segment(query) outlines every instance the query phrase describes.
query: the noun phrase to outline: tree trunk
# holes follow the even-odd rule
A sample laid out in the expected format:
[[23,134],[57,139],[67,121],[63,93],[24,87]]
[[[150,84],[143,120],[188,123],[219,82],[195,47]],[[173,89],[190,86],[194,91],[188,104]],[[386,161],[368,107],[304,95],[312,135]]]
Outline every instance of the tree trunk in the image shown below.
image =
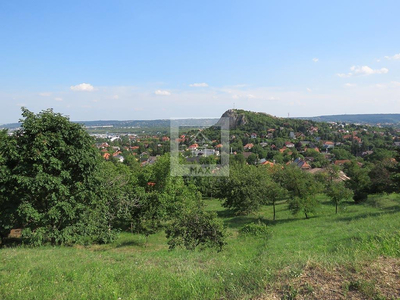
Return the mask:
[[336,203],[336,215],[338,212],[338,203]]
[[305,211],[305,216],[307,220],[308,218],[308,216],[306,212]]
[[275,202],[273,202],[273,221],[277,220],[276,219],[276,213]]

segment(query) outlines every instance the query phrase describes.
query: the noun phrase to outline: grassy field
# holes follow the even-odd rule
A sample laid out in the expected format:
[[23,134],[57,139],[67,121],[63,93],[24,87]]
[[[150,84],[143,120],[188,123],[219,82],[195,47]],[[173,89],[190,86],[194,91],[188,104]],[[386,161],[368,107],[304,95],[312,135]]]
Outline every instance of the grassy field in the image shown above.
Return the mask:
[[[350,202],[341,205],[339,214],[335,215],[335,208],[321,195],[321,205],[316,215],[306,221],[302,215],[292,216],[283,201],[277,207],[277,221],[272,222],[272,207],[265,207],[257,213],[249,216],[235,216],[223,208],[218,200],[206,199],[208,210],[217,211],[227,227],[229,235],[227,248],[219,253],[207,250],[202,252],[181,250],[168,251],[164,232],[151,236],[146,243],[144,236],[122,233],[114,244],[85,247],[43,247],[39,248],[17,247],[0,249],[0,299],[280,299],[322,299],[324,295],[332,294],[331,299],[398,299],[400,295],[400,213],[400,195],[370,196],[368,203],[357,205]],[[238,231],[243,225],[254,222],[264,222],[271,229],[268,236],[242,236]],[[387,279],[382,279],[379,275],[388,274]]]

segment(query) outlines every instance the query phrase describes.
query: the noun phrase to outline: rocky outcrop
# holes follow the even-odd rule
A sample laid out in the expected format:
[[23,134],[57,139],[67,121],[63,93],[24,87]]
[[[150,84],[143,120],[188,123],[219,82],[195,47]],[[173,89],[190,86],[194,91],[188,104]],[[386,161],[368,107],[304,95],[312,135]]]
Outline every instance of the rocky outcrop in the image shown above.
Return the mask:
[[[221,119],[217,122],[216,126],[219,126],[227,128],[229,125],[229,129],[231,130],[244,125],[248,122],[245,115],[240,113],[239,114],[237,110],[229,109],[231,110],[227,110],[222,116]],[[229,124],[226,123],[229,122]]]

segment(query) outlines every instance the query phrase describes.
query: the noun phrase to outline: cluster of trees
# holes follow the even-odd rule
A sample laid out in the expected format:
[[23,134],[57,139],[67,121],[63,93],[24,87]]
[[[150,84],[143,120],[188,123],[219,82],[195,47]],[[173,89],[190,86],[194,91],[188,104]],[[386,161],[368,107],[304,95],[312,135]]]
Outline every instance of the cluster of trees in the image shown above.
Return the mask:
[[309,218],[310,214],[314,213],[319,203],[316,196],[321,193],[325,193],[329,197],[336,208],[336,214],[338,205],[343,201],[351,198],[353,194],[352,190],[346,187],[344,182],[337,180],[339,169],[332,167],[326,173],[322,173],[317,176],[303,171],[299,168],[291,165],[284,166],[256,166],[235,162],[231,165],[229,177],[217,178],[212,178],[215,182],[212,186],[215,194],[223,200],[223,205],[239,214],[248,214],[257,211],[263,205],[271,205],[273,210],[273,220],[276,220],[276,211],[275,207],[277,202],[283,200],[287,201],[289,208],[293,214],[303,213],[305,218]]
[[[229,177],[173,177],[170,173],[170,158],[168,154],[161,155],[156,163],[142,168],[131,154],[123,163],[104,160],[95,146],[95,142],[81,125],[71,122],[65,117],[50,110],[35,114],[24,108],[21,128],[10,136],[7,131],[0,131],[0,236],[4,239],[12,228],[23,228],[23,241],[34,246],[43,244],[106,243],[112,241],[119,229],[148,236],[160,230],[165,230],[170,248],[181,247],[192,249],[199,247],[211,247],[221,250],[225,243],[225,232],[222,224],[215,214],[206,210],[202,198],[208,196],[221,198],[224,206],[240,214],[247,214],[257,211],[262,205],[271,205],[274,221],[276,217],[275,207],[278,201],[285,200],[294,214],[301,213],[308,219],[318,206],[317,195],[324,192],[331,200],[337,213],[340,202],[353,197],[356,202],[361,202],[371,193],[400,191],[398,160],[393,160],[394,151],[386,149],[379,149],[361,163],[343,149],[335,149],[335,155],[344,159],[353,158],[342,169],[351,178],[343,182],[338,180],[339,168],[331,164],[317,151],[309,149],[304,154],[314,157],[314,162],[325,168],[325,172],[313,175],[289,164],[269,166],[249,164],[242,154],[232,156]],[[200,163],[213,164],[217,162],[213,156],[201,158]],[[260,126],[265,115],[256,115],[255,125]],[[253,151],[262,155],[263,148],[256,144]],[[289,125],[304,130],[298,120]]]
[[0,132],[0,234],[3,239],[14,228],[23,228],[22,237],[25,243],[38,246],[45,243],[58,244],[73,244],[106,243],[112,241],[119,229],[149,235],[165,227],[170,248],[181,246],[191,249],[200,246],[221,249],[224,244],[225,233],[221,223],[214,214],[205,211],[201,196],[195,186],[186,184],[182,178],[169,176],[169,155],[164,155],[153,165],[139,170],[136,164],[128,160],[126,164],[106,161],[102,158],[92,139],[82,126],[71,122],[65,117],[50,110],[35,114],[24,108],[21,129],[11,136],[5,131]]

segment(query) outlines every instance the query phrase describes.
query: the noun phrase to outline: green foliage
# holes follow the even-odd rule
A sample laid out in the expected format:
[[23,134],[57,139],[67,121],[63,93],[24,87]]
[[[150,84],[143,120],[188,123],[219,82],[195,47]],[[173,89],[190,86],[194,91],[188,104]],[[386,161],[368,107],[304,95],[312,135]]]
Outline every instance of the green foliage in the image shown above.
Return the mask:
[[[379,206],[366,203],[360,206],[348,201],[342,213],[338,215],[332,213],[332,205],[321,195],[320,215],[305,222],[293,217],[285,202],[278,202],[277,210],[283,221],[273,225],[273,234],[266,239],[250,235],[242,238],[238,230],[245,225],[257,223],[257,219],[252,216],[233,216],[226,211],[218,200],[206,200],[206,210],[216,212],[227,227],[226,245],[222,252],[208,251],[188,251],[177,248],[173,251],[169,251],[163,231],[149,237],[145,244],[143,235],[122,232],[112,244],[83,247],[40,247],[36,248],[16,247],[1,249],[0,299],[118,299],[240,299],[267,298],[272,295],[265,295],[266,286],[278,286],[273,292],[283,292],[277,297],[294,296],[297,289],[297,297],[309,298],[314,295],[301,293],[306,287],[285,281],[294,279],[299,284],[298,277],[305,272],[322,270],[326,274],[336,274],[333,270],[345,271],[338,274],[344,282],[371,281],[378,290],[381,286],[369,275],[378,274],[375,263],[382,263],[382,255],[387,263],[398,263],[400,244],[400,229],[399,194],[375,195],[369,198],[376,200]],[[262,208],[258,213],[260,217],[267,220],[272,218],[272,211]],[[383,288],[389,288],[385,280]],[[365,272],[364,266],[371,266]],[[278,290],[280,282],[283,288]]]
[[258,159],[257,155],[253,153],[252,153],[248,156],[247,160],[246,160],[249,165],[255,165],[257,163]]
[[317,168],[326,167],[329,163],[329,162],[325,157],[324,155],[320,153],[313,149],[307,149],[307,150],[304,154],[305,157],[313,157],[314,159],[314,160],[311,164],[312,167],[319,167]]
[[347,187],[352,190],[354,194],[353,198],[356,203],[362,202],[366,200],[368,196],[368,191],[371,181],[368,175],[369,169],[365,167],[361,167],[357,162],[351,160],[351,163],[347,163],[344,167],[344,171],[350,179],[345,182]]
[[331,182],[326,192],[326,193],[331,200],[335,205],[336,211],[337,214],[338,212],[338,205],[343,201],[353,196],[353,192],[350,189],[346,188],[344,183],[342,182],[338,182],[332,181],[334,182]]
[[199,163],[202,164],[208,165],[215,164],[216,164],[216,160],[215,156],[209,156],[205,157],[201,157],[199,160]]
[[260,222],[256,223],[252,223],[244,225],[243,227],[239,229],[239,233],[244,236],[261,236],[266,237],[266,238],[270,236],[271,232],[270,228],[264,223]]
[[308,219],[310,213],[314,213],[316,208],[319,203],[316,197],[316,195],[322,191],[323,187],[321,183],[316,180],[311,174],[307,173],[296,167],[289,165],[284,168],[277,174],[277,178],[282,184],[289,192],[291,196],[289,200],[289,208],[294,215],[302,211],[305,215],[306,219]]
[[336,160],[343,160],[350,159],[354,159],[354,157],[350,152],[343,148],[336,148],[331,151],[331,152],[334,156]]
[[237,154],[232,156],[231,154],[230,161],[232,163],[245,164],[246,162],[246,158],[240,153]]
[[393,171],[391,166],[390,161],[381,161],[383,162],[378,162],[373,166],[369,172],[368,176],[369,176],[371,182],[368,189],[370,193],[389,193],[395,191],[396,187],[395,186],[395,182],[393,177],[397,173],[394,169]]
[[[65,117],[50,110],[43,111],[36,115],[23,107],[21,129],[12,136],[2,141],[0,151],[3,161],[2,171],[7,174],[0,179],[2,188],[0,192],[2,228],[2,232],[10,228],[24,227],[23,235],[26,241],[35,245],[48,242],[53,244],[74,243],[79,241],[81,235],[90,236],[91,242],[105,242],[111,239],[108,220],[104,217],[108,209],[105,202],[99,196],[99,184],[95,175],[98,170],[100,156],[93,146],[94,141],[79,124],[72,123]],[[108,233],[103,237],[104,231]]]
[[221,178],[217,184],[218,194],[217,194],[220,198],[225,199],[223,203],[224,206],[232,209],[239,214],[247,214],[257,210],[261,205],[266,204],[265,200],[265,187],[264,183],[268,175],[265,168],[259,168],[255,166],[234,164],[230,169],[230,173],[229,177]]
[[205,211],[203,207],[198,203],[194,203],[192,207],[188,207],[175,218],[166,230],[166,235],[169,240],[168,241],[169,248],[173,249],[177,247],[183,247],[189,250],[193,250],[200,246],[200,249],[209,248],[213,248],[220,252],[225,244],[225,237],[226,235],[221,220],[217,219],[217,215],[213,212]]

